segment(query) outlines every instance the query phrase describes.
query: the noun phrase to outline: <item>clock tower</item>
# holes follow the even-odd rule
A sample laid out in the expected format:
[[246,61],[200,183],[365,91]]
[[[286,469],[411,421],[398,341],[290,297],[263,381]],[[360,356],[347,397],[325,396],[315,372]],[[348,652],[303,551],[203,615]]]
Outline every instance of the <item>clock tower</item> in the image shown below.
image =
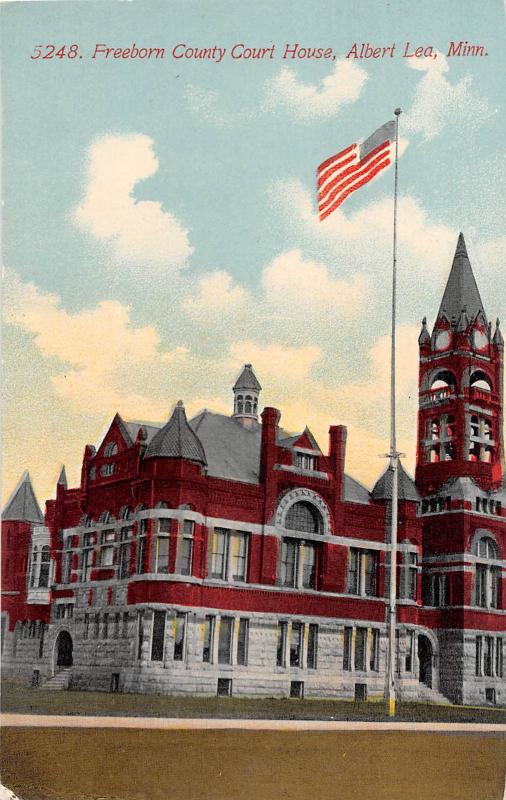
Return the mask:
[[455,477],[470,477],[484,490],[491,490],[501,485],[504,454],[503,429],[503,365],[504,343],[497,319],[495,330],[487,319],[467,252],[462,232],[459,237],[452,266],[432,333],[428,330],[425,317],[419,339],[419,398],[416,483],[423,494],[435,492],[449,479]]

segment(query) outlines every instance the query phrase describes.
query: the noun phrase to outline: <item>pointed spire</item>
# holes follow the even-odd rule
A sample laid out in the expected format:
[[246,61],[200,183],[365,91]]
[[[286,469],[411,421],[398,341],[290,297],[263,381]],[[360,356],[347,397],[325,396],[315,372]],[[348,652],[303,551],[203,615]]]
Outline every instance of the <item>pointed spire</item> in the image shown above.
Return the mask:
[[16,487],[10,497],[2,513],[2,520],[7,520],[31,522],[43,524],[44,518],[33,489],[28,471],[25,471]]
[[63,464],[61,470],[57,483],[58,486],[63,486],[66,490],[68,487],[67,478],[66,474],[65,467]]
[[481,312],[485,321],[486,319],[484,308],[469,259],[463,234],[460,232],[451,269],[438,314],[438,319],[444,317],[450,320],[455,324],[463,324],[462,312],[467,313],[467,319],[472,323]]
[[422,328],[418,340],[419,345],[430,344],[431,338],[427,326],[427,318],[428,317],[424,316],[422,322]]
[[[398,496],[399,500],[418,501],[419,497],[414,481],[405,470],[400,460],[398,462]],[[392,487],[393,475],[391,466],[388,466],[378,480],[372,490],[371,495],[374,500],[391,500],[392,496]]]
[[498,317],[496,320],[496,327],[493,338],[493,342],[496,346],[503,347],[504,345],[504,339],[502,333],[500,329],[500,321]]
[[146,451],[144,458],[161,457],[182,459],[206,465],[207,463],[204,449],[199,439],[188,423],[184,407],[183,401],[179,399],[169,420],[164,427],[160,429],[151,441]]

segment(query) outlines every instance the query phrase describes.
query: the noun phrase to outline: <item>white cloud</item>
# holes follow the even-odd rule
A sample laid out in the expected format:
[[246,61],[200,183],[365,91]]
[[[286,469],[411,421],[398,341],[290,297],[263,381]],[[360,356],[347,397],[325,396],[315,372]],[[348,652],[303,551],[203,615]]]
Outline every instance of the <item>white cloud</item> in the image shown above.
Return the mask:
[[408,67],[425,73],[415,88],[413,104],[403,117],[403,128],[408,131],[422,134],[425,140],[431,140],[440,134],[447,125],[452,124],[452,136],[463,126],[468,129],[472,126],[477,127],[482,124],[485,117],[491,113],[486,100],[473,89],[473,79],[469,74],[453,85],[445,76],[450,69],[444,54],[437,52],[437,58],[408,59]]
[[128,416],[156,419],[166,413],[167,400],[160,395],[160,376],[164,377],[169,367],[177,368],[184,364],[187,356],[184,347],[165,352],[161,347],[160,336],[152,326],[137,327],[132,321],[129,308],[116,301],[102,301],[94,308],[70,314],[61,307],[59,296],[41,293],[33,283],[21,283],[14,272],[9,272],[5,284],[5,321],[33,334],[36,346],[45,359],[56,359],[56,371],[51,380],[55,394],[71,403],[75,409],[96,414],[113,413],[119,409]]
[[352,62],[347,60],[336,61],[334,70],[321,81],[320,85],[302,83],[298,78],[295,71],[285,67],[266,84],[266,100],[269,107],[281,106],[292,113],[297,120],[308,121],[318,118],[326,118],[335,114],[343,105],[355,102],[359,97],[368,76],[366,71]]
[[159,164],[153,150],[153,142],[149,137],[139,134],[125,135],[107,135],[94,142],[89,148],[87,173],[83,199],[73,210],[73,219],[77,226],[108,246],[115,261],[135,270],[138,277],[150,278],[163,267],[165,277],[168,269],[176,270],[184,267],[192,251],[187,232],[173,214],[163,209],[160,202],[134,199],[134,189],[138,183],[152,176],[157,172]]
[[235,311],[245,303],[249,294],[246,289],[234,283],[231,275],[222,269],[205,275],[199,280],[195,291],[184,299],[182,305],[185,310],[195,316],[205,315]]

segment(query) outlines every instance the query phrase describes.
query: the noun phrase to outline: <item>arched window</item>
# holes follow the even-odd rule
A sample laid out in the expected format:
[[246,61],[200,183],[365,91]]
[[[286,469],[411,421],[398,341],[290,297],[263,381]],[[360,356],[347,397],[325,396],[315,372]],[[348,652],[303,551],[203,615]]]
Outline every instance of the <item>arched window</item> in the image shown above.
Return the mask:
[[244,406],[243,401],[243,397],[244,396],[240,395],[237,398],[237,413],[241,414],[242,412],[243,414]]
[[300,501],[291,506],[286,516],[285,526],[287,529],[310,533],[323,533],[323,523],[321,515],[317,508],[310,503],[304,501]]
[[500,608],[500,580],[501,568],[489,562],[499,560],[499,553],[497,545],[491,537],[487,536],[483,536],[474,543],[473,552],[476,557],[474,589],[474,597],[475,605],[484,608]]
[[455,390],[456,386],[456,379],[452,372],[448,370],[441,370],[433,376],[430,387],[431,391],[444,390]]
[[114,442],[110,442],[108,443],[107,443],[104,449],[104,457],[112,456],[117,454],[118,450],[118,445]]
[[123,506],[120,511],[120,519],[125,520],[129,520],[132,516],[132,509],[128,506]]
[[106,523],[110,522],[111,518],[111,515],[109,511],[104,511],[100,514],[98,522],[101,523]]
[[43,546],[41,552],[41,558],[39,576],[38,584],[39,588],[47,588],[49,585],[50,557],[50,550],[49,546]]
[[247,395],[245,399],[245,413],[250,414],[252,413],[252,397],[248,395]]
[[472,373],[469,380],[469,384],[470,388],[477,389],[483,391],[492,391],[492,384],[490,379],[488,375],[482,370],[477,370]]

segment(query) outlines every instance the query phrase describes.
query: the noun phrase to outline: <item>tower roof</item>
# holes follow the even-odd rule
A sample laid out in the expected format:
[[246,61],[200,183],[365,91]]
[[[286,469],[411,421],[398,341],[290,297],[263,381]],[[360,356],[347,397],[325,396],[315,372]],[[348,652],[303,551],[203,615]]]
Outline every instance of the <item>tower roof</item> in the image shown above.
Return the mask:
[[2,520],[23,521],[43,524],[44,518],[33,489],[28,471],[26,471],[23,475],[11,496],[2,513]]
[[68,485],[66,473],[64,464],[62,466],[61,470],[57,483],[57,485],[62,485],[66,490],[68,486]]
[[253,371],[251,364],[245,364],[243,369],[236,381],[233,388],[235,390],[252,390],[257,392],[261,391],[261,387]]
[[[414,482],[405,470],[400,460],[398,463],[398,500],[419,501],[419,496]],[[389,465],[376,483],[371,493],[372,498],[376,500],[390,500],[392,497],[392,470]]]
[[451,269],[438,313],[438,318],[446,316],[450,322],[458,323],[464,311],[470,322],[474,321],[480,312],[486,317],[481,298],[468,256],[463,234],[460,232]]
[[207,463],[204,449],[200,440],[190,426],[187,420],[183,402],[179,400],[171,417],[164,427],[159,430],[152,439],[145,453],[145,458],[160,457],[184,459],[206,465]]

